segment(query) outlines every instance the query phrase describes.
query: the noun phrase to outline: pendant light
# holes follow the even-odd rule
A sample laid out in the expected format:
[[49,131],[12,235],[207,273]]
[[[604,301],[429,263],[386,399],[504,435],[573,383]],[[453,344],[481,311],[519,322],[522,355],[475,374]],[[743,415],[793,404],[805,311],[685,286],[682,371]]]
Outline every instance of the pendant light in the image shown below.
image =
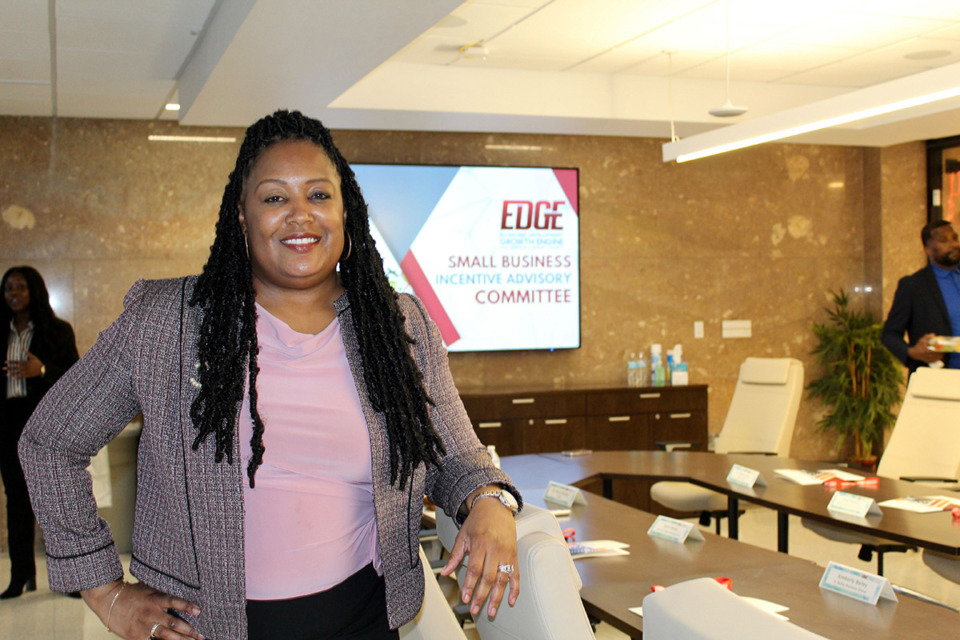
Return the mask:
[[730,30],[729,7],[729,0],[725,0],[726,44],[726,100],[724,104],[709,110],[708,114],[718,117],[733,117],[741,115],[747,112],[749,108],[733,105],[730,99]]

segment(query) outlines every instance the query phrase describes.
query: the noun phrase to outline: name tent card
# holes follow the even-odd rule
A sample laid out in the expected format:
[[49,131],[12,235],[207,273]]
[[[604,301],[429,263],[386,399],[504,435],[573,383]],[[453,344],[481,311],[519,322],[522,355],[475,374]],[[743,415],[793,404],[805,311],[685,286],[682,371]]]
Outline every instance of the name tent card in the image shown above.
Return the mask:
[[729,484],[735,484],[751,488],[755,486],[766,487],[767,483],[758,470],[756,470],[734,463],[726,479]]
[[550,481],[544,495],[544,500],[552,502],[561,505],[566,508],[570,508],[574,504],[586,504],[586,500],[579,488],[552,481]]
[[899,601],[888,579],[882,576],[869,573],[830,561],[819,583],[820,588],[834,592],[875,606],[880,598],[894,601]]
[[673,542],[682,543],[688,540],[704,541],[704,537],[695,524],[660,515],[646,533],[649,535],[665,539]]
[[862,496],[841,491],[838,491],[833,495],[826,509],[832,513],[836,513],[861,517],[868,515],[882,515],[882,512],[873,498]]

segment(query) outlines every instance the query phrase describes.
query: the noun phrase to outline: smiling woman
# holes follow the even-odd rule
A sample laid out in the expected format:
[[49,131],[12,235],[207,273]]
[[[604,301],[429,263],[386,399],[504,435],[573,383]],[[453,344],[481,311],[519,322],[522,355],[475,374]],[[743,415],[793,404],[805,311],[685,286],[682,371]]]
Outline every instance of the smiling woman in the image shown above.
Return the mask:
[[275,144],[265,150],[244,182],[238,217],[248,246],[257,302],[296,330],[305,333],[316,333],[325,328],[334,317],[333,301],[344,292],[335,271],[344,249],[344,208],[339,175],[323,149],[308,141],[289,141]]
[[11,562],[11,580],[8,588],[0,595],[0,599],[14,598],[36,588],[34,550],[34,517],[23,472],[17,454],[18,440],[31,413],[51,386],[78,358],[72,326],[54,315],[45,283],[39,272],[28,266],[17,266],[9,269],[2,277],[3,301],[0,305],[0,351],[3,355],[4,393],[0,395],[0,469],[7,500],[7,521],[8,543]]
[[[79,591],[108,628],[123,638],[177,640],[205,637],[249,639],[398,638],[397,628],[415,617],[422,601],[424,576],[417,549],[423,494],[463,524],[444,574],[467,562],[462,598],[476,615],[487,600],[487,615],[495,615],[504,594],[512,606],[519,592],[514,518],[520,495],[477,440],[452,380],[440,334],[417,298],[393,292],[370,234],[366,205],[352,170],[321,122],[280,110],[250,126],[225,190],[210,258],[200,276],[137,283],[125,298],[125,311],[37,409],[19,447],[47,543],[50,584],[55,590]],[[127,584],[107,526],[97,515],[85,469],[90,456],[116,436],[134,414],[144,415],[138,458],[138,500],[130,571],[141,581]]]

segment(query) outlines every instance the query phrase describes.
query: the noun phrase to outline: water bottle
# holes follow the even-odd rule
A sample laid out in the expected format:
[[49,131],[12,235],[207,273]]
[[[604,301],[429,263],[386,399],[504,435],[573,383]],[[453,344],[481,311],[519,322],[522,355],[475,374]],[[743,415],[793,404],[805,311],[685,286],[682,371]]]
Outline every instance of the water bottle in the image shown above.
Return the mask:
[[638,362],[636,354],[633,352],[627,352],[627,387],[637,387],[636,381],[637,369]]
[[637,362],[635,381],[634,387],[646,387],[649,383],[648,371],[646,362],[641,355]]
[[501,468],[500,458],[495,448],[495,445],[487,445],[487,449],[490,456],[494,465],[497,469]]

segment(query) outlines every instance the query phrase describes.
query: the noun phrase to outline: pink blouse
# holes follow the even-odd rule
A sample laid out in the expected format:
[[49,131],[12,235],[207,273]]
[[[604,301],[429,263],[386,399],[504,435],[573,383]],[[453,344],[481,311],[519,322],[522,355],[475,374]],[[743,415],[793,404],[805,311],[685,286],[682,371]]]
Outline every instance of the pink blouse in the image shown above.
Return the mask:
[[367,427],[336,319],[317,335],[297,333],[258,304],[257,336],[260,347],[257,384],[259,412],[265,426],[263,464],[257,469],[254,489],[250,489],[245,470],[252,454],[250,444],[252,432],[248,394],[244,394],[239,424],[244,481],[246,598],[264,600],[292,598],[319,592],[336,585],[372,561],[380,572],[373,498],[371,450]]

